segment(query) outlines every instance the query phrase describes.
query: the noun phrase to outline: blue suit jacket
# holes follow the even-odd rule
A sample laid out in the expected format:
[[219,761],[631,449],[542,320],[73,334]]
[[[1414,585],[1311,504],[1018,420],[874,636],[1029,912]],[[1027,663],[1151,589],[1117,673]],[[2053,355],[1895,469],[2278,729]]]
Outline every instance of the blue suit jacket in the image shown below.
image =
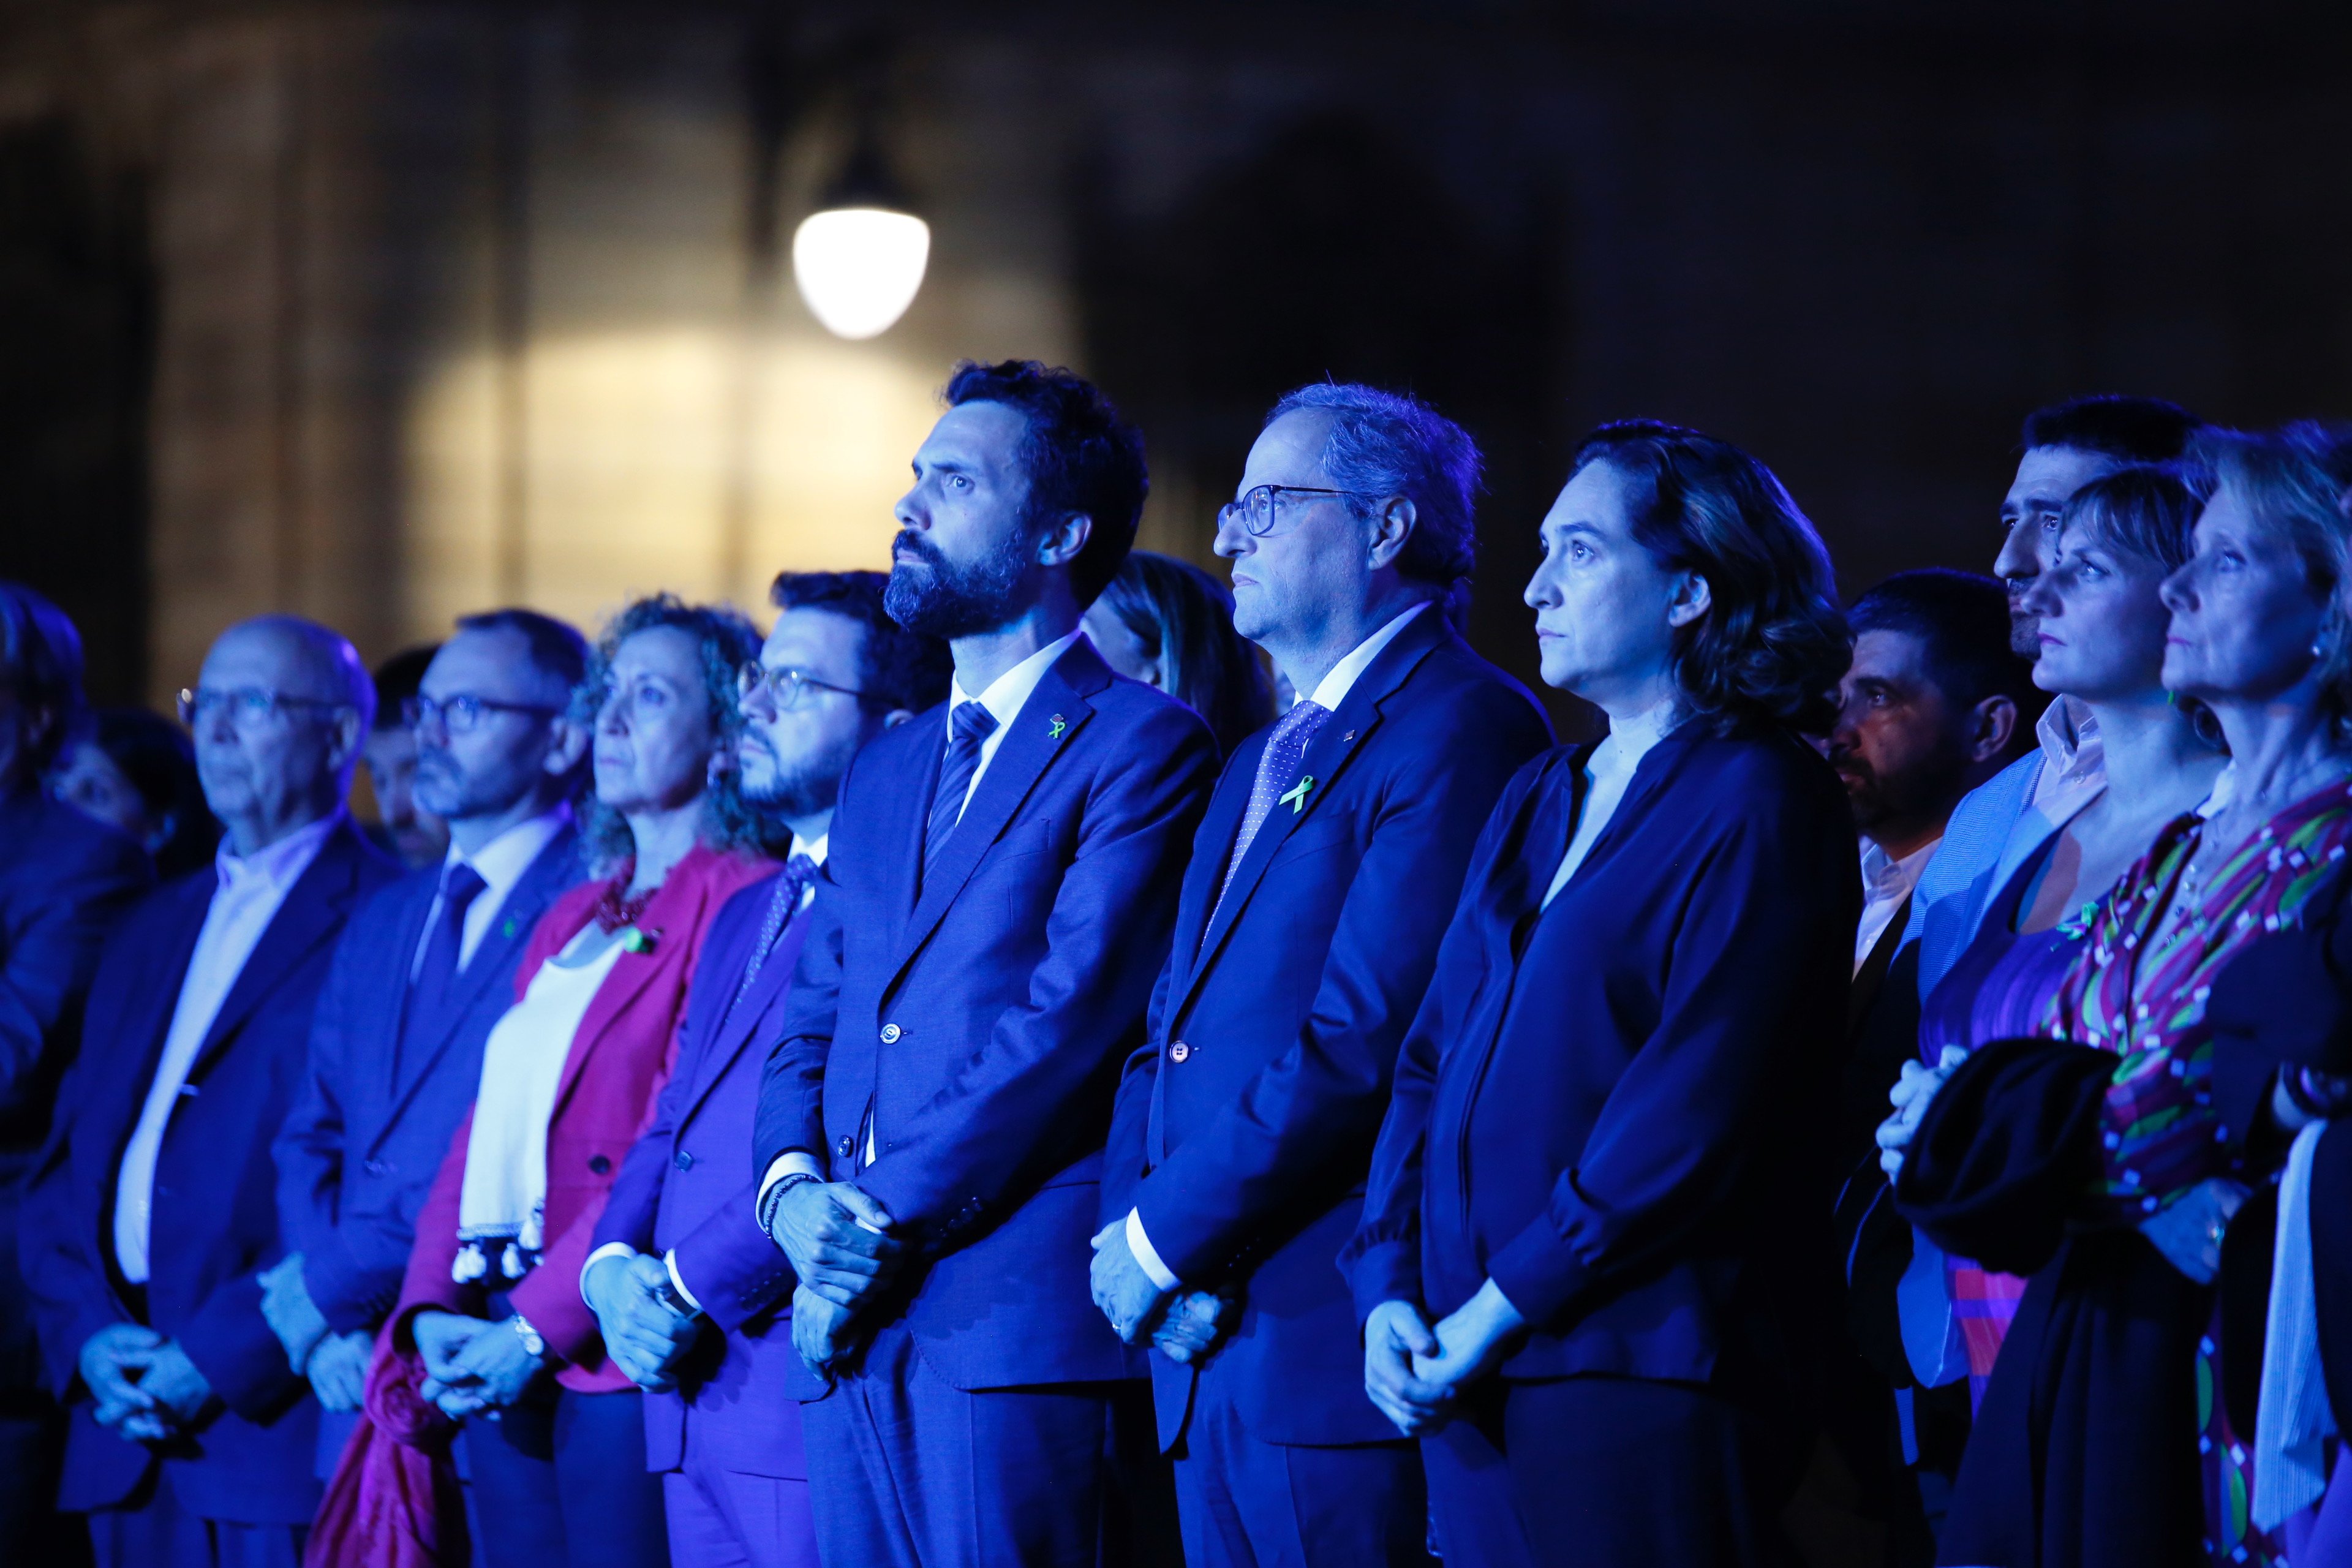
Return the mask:
[[319,1499],[310,1467],[317,1408],[261,1314],[257,1273],[282,1256],[268,1147],[301,1075],[314,1005],[342,926],[364,896],[399,873],[347,820],[332,833],[278,911],[234,984],[193,1065],[160,1149],[153,1192],[151,1268],[143,1321],[181,1344],[226,1406],[193,1435],[153,1447],[131,1443],[96,1425],[76,1373],[80,1346],[101,1327],[143,1320],[116,1281],[111,1224],[119,1163],[152,1082],[184,976],[217,879],[209,868],[156,890],[127,916],[109,943],[92,990],[82,1048],[28,1200],[19,1242],[53,1389],[72,1405],[59,1506],[76,1510],[121,1505],[160,1462],[181,1505],[202,1517],[257,1523],[307,1523]]
[[287,1250],[304,1252],[304,1279],[314,1301],[337,1332],[374,1329],[395,1303],[414,1240],[415,1219],[478,1085],[488,1032],[512,1004],[515,964],[550,902],[583,878],[575,831],[568,826],[548,843],[509,892],[458,977],[446,1026],[433,1039],[401,1042],[410,970],[442,876],[438,866],[412,872],[362,903],[338,943],[312,1022],[305,1068],[294,1105],[274,1142],[278,1205]]
[[[1224,771],[1186,868],[1173,949],[1154,998],[1149,1043],[1132,1057],[1121,1084],[1107,1161],[1102,1222],[1118,1221],[1134,1206],[1160,1258],[1187,1286],[1237,1288],[1244,1302],[1235,1335],[1212,1363],[1232,1382],[1245,1423],[1265,1442],[1338,1444],[1394,1439],[1394,1429],[1366,1399],[1349,1296],[1333,1263],[1358,1224],[1364,1173],[1386,1108],[1397,1049],[1427,986],[1460,880],[1494,801],[1520,765],[1552,743],[1549,723],[1526,689],[1473,653],[1433,609],[1417,616],[1366,668],[1306,752],[1302,774],[1318,782],[1296,810],[1278,805],[1265,820],[1221,904],[1217,899],[1270,731],[1242,745]],[[1183,1428],[1196,1372],[1152,1353],[1160,1440],[1172,1446]]]
[[1541,901],[1570,838],[1588,747],[1543,755],[1507,788],[1481,839],[1429,994],[1400,1055],[1393,1101],[1376,1152],[1361,1228],[1347,1253],[1360,1315],[1390,1298],[1413,1300],[1437,1317],[1460,1307],[1489,1276],[1532,1325],[1502,1373],[1525,1379],[1593,1373],[1700,1383],[1781,1413],[1804,1402],[1803,1364],[1833,1310],[1835,1275],[1828,1243],[1830,1129],[1860,892],[1855,837],[1842,787],[1820,756],[1787,735],[1717,736],[1687,722],[1652,748],[1579,869],[1547,910]]
[[[875,1314],[904,1317],[929,1366],[962,1390],[1118,1378],[1139,1372],[1091,1301],[1088,1273],[1104,1145],[1118,1067],[1142,1039],[1150,993],[1167,952],[1186,853],[1214,777],[1215,745],[1197,715],[1153,689],[1115,676],[1082,637],[1045,674],[1003,739],[919,900],[923,834],[947,739],[944,706],[881,736],[859,753],[847,774],[782,1037],[770,1054],[757,1121],[757,1166],[789,1150],[808,1150],[877,1198],[919,1249],[920,1267]],[[878,1158],[861,1168],[856,1135],[870,1110]]]
[[677,1271],[717,1331],[705,1331],[682,1369],[677,1391],[645,1396],[648,1466],[658,1472],[682,1468],[688,1423],[695,1426],[695,1446],[730,1471],[805,1479],[800,1415],[789,1381],[798,1360],[791,1342],[789,1301],[795,1277],[782,1253],[757,1225],[752,1128],[770,1041],[782,1027],[785,998],[810,922],[807,910],[790,920],[740,1005],[731,1006],[776,886],[772,875],[745,887],[715,917],[690,985],[676,1061],[646,1131],[624,1161],[593,1238],[595,1247],[617,1241],[655,1255],[676,1249]]

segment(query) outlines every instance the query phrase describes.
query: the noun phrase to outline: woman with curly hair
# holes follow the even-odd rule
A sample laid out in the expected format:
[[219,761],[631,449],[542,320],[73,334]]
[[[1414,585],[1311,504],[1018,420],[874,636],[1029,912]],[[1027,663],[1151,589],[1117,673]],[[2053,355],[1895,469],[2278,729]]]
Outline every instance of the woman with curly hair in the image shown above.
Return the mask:
[[[446,1447],[451,1422],[463,1422],[483,1554],[493,1563],[656,1564],[667,1560],[660,1479],[645,1471],[642,1394],[607,1358],[579,1280],[608,1192],[659,1088],[704,933],[727,899],[764,872],[755,824],[727,766],[738,728],[737,670],[758,655],[761,637],[737,612],[659,596],[632,603],[605,628],[573,709],[593,730],[593,793],[583,835],[596,879],[562,896],[541,919],[516,969],[516,1002],[488,1037],[478,1094],[417,1220],[415,1247],[367,1394],[373,1428],[429,1453]],[[383,1562],[382,1495],[451,1495],[415,1484],[413,1461],[369,1461],[367,1438],[347,1451],[313,1542]],[[390,1483],[368,1497],[370,1470]]]
[[1488,819],[1422,1011],[1404,1046],[1358,1234],[1344,1258],[1364,1325],[1367,1393],[1404,1433],[1422,1436],[1437,1543],[1447,1564],[1733,1564],[1779,1561],[1775,1520],[1801,1463],[1802,1348],[1818,1314],[1828,1205],[1820,1159],[1860,900],[1856,842],[1840,782],[1806,742],[1850,656],[1826,551],[1774,475],[1739,448],[1694,431],[1643,421],[1605,426],[1587,437],[1540,531],[1544,556],[1524,596],[1535,610],[1543,678],[1607,713],[1608,738],[1545,753],[1519,773]]

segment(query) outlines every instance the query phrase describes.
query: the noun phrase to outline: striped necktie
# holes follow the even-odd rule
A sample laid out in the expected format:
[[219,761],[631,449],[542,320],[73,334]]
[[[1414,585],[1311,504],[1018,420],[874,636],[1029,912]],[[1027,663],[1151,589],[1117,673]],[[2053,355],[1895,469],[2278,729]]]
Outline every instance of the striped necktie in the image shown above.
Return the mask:
[[[1273,807],[1297,786],[1302,774],[1305,752],[1312,740],[1332,715],[1330,710],[1309,700],[1301,698],[1275,726],[1258,764],[1248,805],[1219,890],[1218,907]],[[1213,923],[1217,910],[1213,907],[1210,918]]]
[[975,700],[963,702],[953,710],[950,722],[950,739],[927,826],[924,856],[924,880],[927,884],[960,818],[979,764],[983,742],[997,726],[997,721],[982,703]]

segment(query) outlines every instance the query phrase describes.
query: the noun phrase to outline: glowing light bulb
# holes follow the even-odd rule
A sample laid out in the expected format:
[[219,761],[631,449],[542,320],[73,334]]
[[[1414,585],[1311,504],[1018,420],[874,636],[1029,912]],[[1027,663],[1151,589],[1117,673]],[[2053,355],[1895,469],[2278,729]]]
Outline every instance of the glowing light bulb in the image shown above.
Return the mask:
[[811,311],[828,331],[844,339],[857,340],[877,336],[896,322],[910,305],[924,279],[930,240],[928,224],[911,214],[876,207],[843,207],[816,212],[799,224],[792,247],[797,288]]

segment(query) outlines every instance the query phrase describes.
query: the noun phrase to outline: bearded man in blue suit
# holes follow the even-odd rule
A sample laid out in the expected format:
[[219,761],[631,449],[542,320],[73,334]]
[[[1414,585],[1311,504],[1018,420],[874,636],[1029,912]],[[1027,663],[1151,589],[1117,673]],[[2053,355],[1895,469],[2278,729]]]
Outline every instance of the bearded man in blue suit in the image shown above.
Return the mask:
[[1236,750],[1196,839],[1146,1044],[1127,1066],[1109,1145],[1093,1272],[1096,1300],[1124,1339],[1157,1342],[1151,1359],[1160,1438],[1173,1455],[1186,1556],[1194,1568],[1426,1563],[1421,1458],[1364,1395],[1350,1298],[1335,1259],[1353,1231],[1401,1042],[1420,1002],[1479,831],[1511,774],[1552,742],[1548,721],[1526,689],[1469,650],[1448,625],[1441,603],[1473,567],[1478,453],[1465,431],[1411,397],[1328,383],[1293,392],[1270,415],[1219,524],[1216,551],[1233,561],[1236,628],[1272,654],[1300,696],[1282,720]]
[[1201,720],[1170,697],[1113,675],[1079,630],[1080,617],[1129,550],[1147,484],[1140,437],[1096,389],[1066,372],[1011,362],[959,368],[901,502],[887,606],[900,624],[949,639],[955,666],[950,702],[877,740],[850,766],[780,1039],[770,1054],[755,1131],[764,1173],[761,1217],[797,1275],[793,1317],[819,1542],[829,1563],[1094,1565],[1116,1492],[1108,1430],[1139,1368],[1091,1303],[1087,1275],[1113,1088],[1120,1063],[1141,1042],[1150,992],[1165,956],[1186,853],[1214,773],[1214,744]]

